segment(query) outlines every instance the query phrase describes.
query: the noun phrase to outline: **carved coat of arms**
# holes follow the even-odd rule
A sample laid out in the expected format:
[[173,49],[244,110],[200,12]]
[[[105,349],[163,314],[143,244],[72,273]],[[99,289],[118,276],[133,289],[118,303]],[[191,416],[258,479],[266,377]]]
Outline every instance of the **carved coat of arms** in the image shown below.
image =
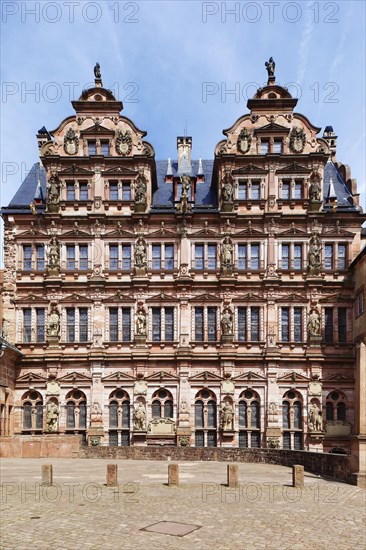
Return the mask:
[[117,136],[116,143],[116,149],[118,154],[125,156],[129,155],[132,149],[132,141],[131,132],[127,130],[126,132],[119,131]]
[[306,139],[305,133],[303,129],[296,127],[292,129],[290,136],[290,143],[289,145],[291,150],[295,153],[300,153],[304,150]]
[[249,150],[251,145],[252,137],[248,132],[246,128],[242,129],[239,135],[237,143],[238,150],[243,153],[247,153]]
[[64,149],[67,154],[73,155],[77,153],[78,151],[79,143],[79,139],[72,128],[69,128],[64,138]]

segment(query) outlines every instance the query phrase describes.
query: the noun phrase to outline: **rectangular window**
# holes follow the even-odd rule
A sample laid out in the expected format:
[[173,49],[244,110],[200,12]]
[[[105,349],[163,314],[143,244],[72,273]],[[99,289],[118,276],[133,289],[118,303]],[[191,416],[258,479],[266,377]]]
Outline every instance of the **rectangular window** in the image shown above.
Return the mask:
[[131,186],[129,182],[123,182],[122,185],[122,200],[125,201],[130,201],[131,199]]
[[71,182],[66,184],[66,199],[69,200],[75,200],[75,187],[73,182]]
[[36,245],[36,269],[39,271],[43,271],[45,266],[45,252],[44,245]]
[[79,245],[79,270],[84,270],[82,271],[88,270],[88,245]]
[[75,246],[73,245],[68,245],[66,246],[67,258],[67,270],[75,270]]
[[246,341],[247,337],[247,308],[245,307],[238,307],[237,314],[238,312],[238,340],[241,341]]
[[80,308],[79,311],[79,341],[82,342],[87,342],[88,340],[88,309],[86,308]]
[[282,269],[287,270],[290,268],[290,260],[289,256],[290,250],[290,246],[287,244],[282,244],[282,248],[281,265]]
[[88,199],[88,187],[87,183],[80,183],[79,186],[79,195],[80,201],[87,201]]
[[208,307],[207,309],[208,331],[208,341],[216,341],[217,339],[217,308],[215,307]]
[[170,244],[166,244],[165,247],[165,269],[168,270],[172,271],[174,268],[174,245]]
[[251,341],[259,341],[259,307],[251,307],[251,328],[250,326]]
[[174,309],[171,307],[166,307],[165,310],[165,341],[170,341],[170,342],[174,340]]
[[294,308],[294,341],[297,342],[301,342],[303,338],[303,334],[302,313],[302,308]]
[[96,143],[96,141],[88,141],[88,154],[89,156],[93,156],[97,154]]
[[247,182],[243,180],[239,180],[238,185],[238,199],[241,200],[247,200],[248,196],[247,195]]
[[122,308],[122,340],[123,342],[127,342],[131,341],[131,309],[129,308]]
[[118,341],[118,308],[110,308],[109,311],[109,341],[114,342]]
[[161,312],[160,308],[152,308],[152,340],[155,341],[161,341]]
[[155,270],[160,270],[161,268],[161,245],[157,245],[156,244],[152,245],[152,269]]
[[280,140],[275,140],[273,144],[273,153],[277,154],[282,153],[282,141]]
[[289,200],[290,198],[290,183],[288,182],[283,182],[282,185],[282,189],[281,198],[284,200]]
[[32,312],[31,308],[27,308],[23,309],[23,341],[26,342],[31,342],[32,338],[31,326],[32,324]]
[[118,199],[118,183],[116,182],[110,182],[109,185],[109,200],[117,201]]
[[110,149],[109,145],[109,141],[101,141],[101,154],[104,156],[109,156],[110,152],[109,154]]
[[324,269],[327,270],[332,270],[333,268],[333,245],[331,244],[326,244],[324,247]]
[[207,268],[210,270],[215,270],[216,268],[216,245],[214,244],[208,244],[207,247]]
[[344,244],[338,244],[338,253],[337,257],[338,263],[338,269],[341,270],[345,270],[346,268],[346,245]]
[[346,343],[347,341],[347,309],[345,308],[339,308],[338,311],[338,341],[341,343]]
[[288,342],[290,341],[290,337],[289,316],[289,308],[287,307],[282,307],[281,310],[281,341],[284,342]]
[[28,271],[32,270],[32,247],[29,245],[23,245],[23,270]]
[[109,269],[112,270],[118,270],[118,245],[109,245]]
[[263,140],[261,141],[260,150],[260,154],[264,155],[268,153],[269,151],[269,141],[267,140]]
[[239,270],[243,270],[247,269],[247,245],[245,244],[239,244],[238,247],[238,268]]
[[333,309],[331,308],[325,308],[325,340],[328,344],[329,343],[333,342]]
[[259,245],[253,245],[252,243],[251,248],[250,268],[253,270],[258,270],[259,268]]
[[302,245],[300,244],[295,244],[294,247],[293,267],[294,270],[301,270],[302,268]]
[[122,269],[125,270],[130,270],[131,268],[131,245],[129,244],[123,244],[122,247]]
[[251,188],[251,199],[254,200],[259,200],[260,198],[260,183],[258,182],[254,182],[256,183],[252,183]]
[[203,341],[204,339],[203,323],[204,319],[203,311],[204,311],[202,307],[195,307],[195,340],[198,341]]
[[195,269],[198,270],[203,270],[204,268],[204,248],[203,244],[196,244],[195,247]]
[[293,198],[297,200],[302,199],[303,194],[302,192],[303,186],[301,181],[295,181],[294,191],[294,196]]
[[36,324],[37,342],[44,342],[45,340],[45,309],[43,308],[37,308],[36,311]]
[[66,312],[67,322],[67,341],[70,342],[75,342],[75,309],[73,308],[67,308]]

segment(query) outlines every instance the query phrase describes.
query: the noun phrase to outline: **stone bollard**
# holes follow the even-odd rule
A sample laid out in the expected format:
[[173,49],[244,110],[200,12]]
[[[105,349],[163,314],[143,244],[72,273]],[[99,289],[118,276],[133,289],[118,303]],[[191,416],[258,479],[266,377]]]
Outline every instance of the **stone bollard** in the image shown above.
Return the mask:
[[52,486],[53,484],[53,466],[48,464],[44,465],[42,465],[42,486]]
[[240,485],[239,484],[238,465],[234,464],[228,464],[227,467],[227,486],[231,488],[236,488]]
[[108,464],[107,467],[106,485],[109,486],[117,486],[118,484],[118,468],[117,464]]
[[168,485],[171,486],[178,486],[179,484],[179,465],[177,464],[169,464],[168,467]]
[[304,467],[301,465],[293,465],[292,468],[292,486],[295,487],[304,487]]

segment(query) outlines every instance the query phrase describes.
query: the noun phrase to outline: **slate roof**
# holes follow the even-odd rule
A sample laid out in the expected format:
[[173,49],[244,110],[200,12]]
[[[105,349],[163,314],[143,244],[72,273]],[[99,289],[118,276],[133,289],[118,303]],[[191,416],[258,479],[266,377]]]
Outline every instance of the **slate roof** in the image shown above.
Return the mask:
[[[332,181],[337,200],[337,211],[352,210],[358,210],[354,205],[352,196],[345,183],[333,162],[330,160],[325,164],[324,175],[324,184],[323,188],[325,208],[327,207],[327,200],[329,195],[330,183],[332,179]],[[332,208],[332,204],[328,207]]]
[[[39,178],[43,197],[46,197],[46,171],[39,163],[35,163],[7,207],[3,207],[1,211],[5,214],[23,213],[30,210],[29,204],[34,201],[37,190],[38,177]],[[357,211],[358,207],[354,206],[352,196],[336,167],[332,161],[327,161],[324,172],[324,208],[333,208],[332,204],[327,204],[331,177],[337,198],[337,211]],[[217,210],[218,206],[215,182],[212,182],[214,160],[202,160],[202,164],[205,181],[196,185],[196,197],[194,211]],[[157,187],[153,194],[151,212],[158,212],[173,210],[173,183],[165,183],[165,178],[168,166],[168,161],[156,161]],[[199,160],[193,160],[191,164],[192,168],[190,175],[194,178],[198,172]],[[171,163],[173,176],[180,176],[177,161]],[[45,205],[38,205],[37,210],[45,209]]]

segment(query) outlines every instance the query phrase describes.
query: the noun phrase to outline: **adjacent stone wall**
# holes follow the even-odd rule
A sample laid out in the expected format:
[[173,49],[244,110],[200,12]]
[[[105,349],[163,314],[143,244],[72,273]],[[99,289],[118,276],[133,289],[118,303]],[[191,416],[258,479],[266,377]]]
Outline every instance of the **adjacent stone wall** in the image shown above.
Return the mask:
[[10,438],[4,437],[0,437],[0,458],[78,458],[81,446],[81,436],[75,435],[45,435],[43,436],[15,436]]
[[80,449],[79,457],[88,458],[151,460],[192,461],[211,461],[277,464],[290,467],[296,464],[303,465],[306,471],[319,475],[355,484],[352,474],[350,456],[321,453],[314,453],[306,451],[297,451],[270,449],[211,448],[179,447],[101,447],[84,447]]

